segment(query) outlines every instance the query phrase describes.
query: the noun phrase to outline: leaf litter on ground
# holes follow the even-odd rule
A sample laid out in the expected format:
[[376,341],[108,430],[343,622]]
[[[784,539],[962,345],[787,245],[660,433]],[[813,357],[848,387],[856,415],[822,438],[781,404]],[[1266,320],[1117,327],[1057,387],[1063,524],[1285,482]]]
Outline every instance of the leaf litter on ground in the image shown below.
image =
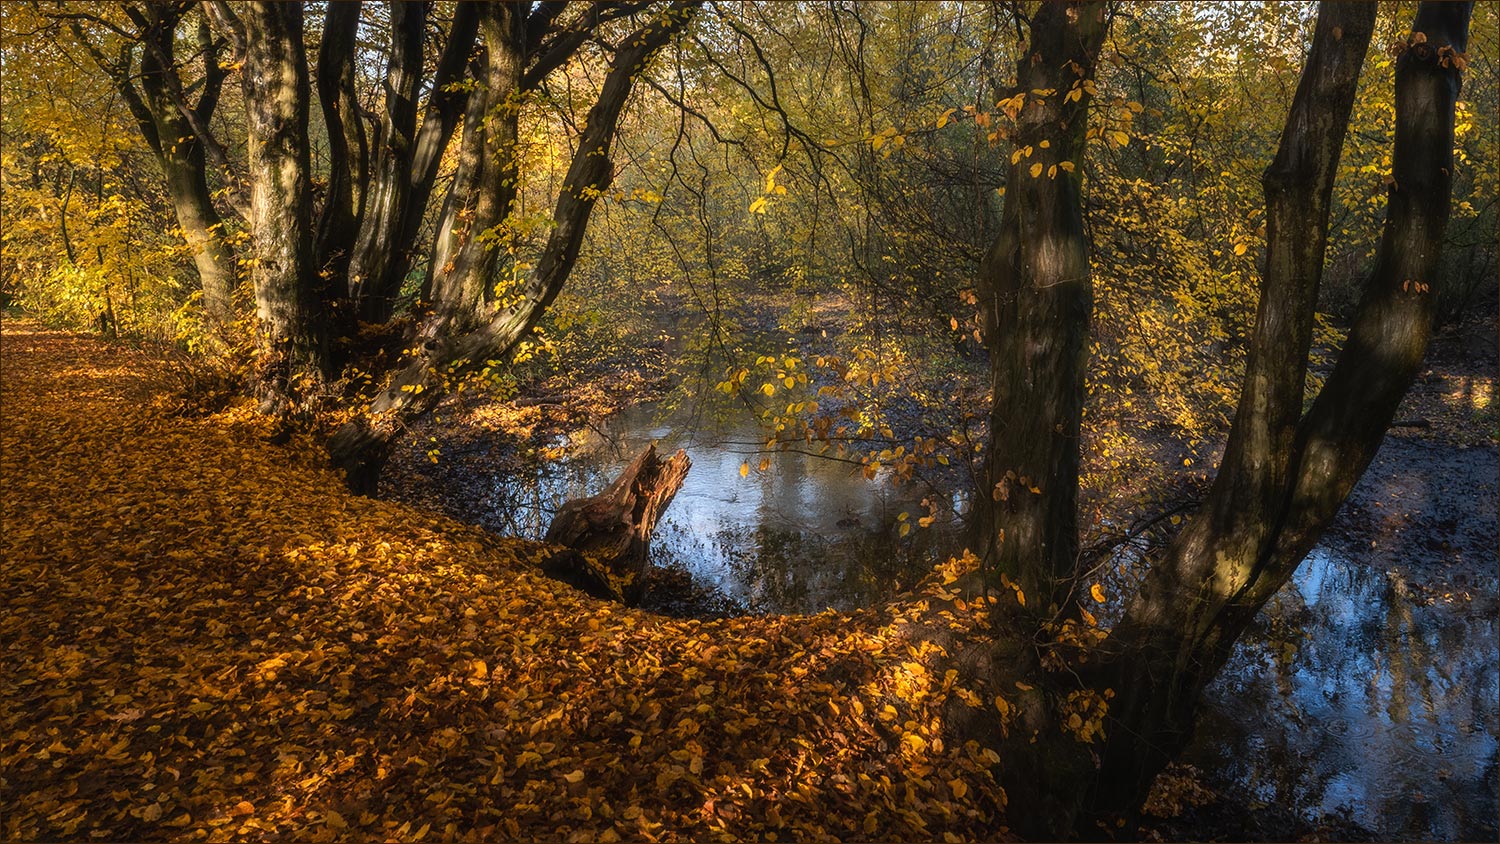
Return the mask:
[[[493,536],[430,512],[348,494],[311,444],[268,445],[269,423],[242,406],[200,419],[173,415],[153,400],[150,355],[10,321],[0,342],[0,471],[3,476],[3,613],[0,626],[0,835],[6,840],[549,840],[960,840],[1003,837],[1004,794],[991,775],[995,751],[947,735],[944,707],[984,705],[994,692],[964,687],[942,662],[943,647],[911,632],[932,606],[918,595],[863,612],[698,621],[666,618],[589,598],[538,573],[543,546]],[[943,613],[948,627],[978,626],[978,615]]]

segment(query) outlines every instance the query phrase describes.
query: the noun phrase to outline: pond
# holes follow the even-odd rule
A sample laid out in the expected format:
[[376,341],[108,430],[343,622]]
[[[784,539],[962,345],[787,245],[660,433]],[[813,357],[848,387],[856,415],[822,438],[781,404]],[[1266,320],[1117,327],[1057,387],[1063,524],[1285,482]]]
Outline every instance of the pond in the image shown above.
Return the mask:
[[[493,527],[504,533],[540,540],[556,508],[566,499],[598,493],[647,443],[656,442],[663,456],[684,447],[693,465],[652,538],[652,563],[687,574],[698,589],[724,598],[734,611],[756,613],[803,613],[868,606],[901,591],[962,545],[949,498],[938,505],[945,517],[926,529],[916,529],[917,519],[929,512],[920,490],[865,479],[859,466],[797,451],[761,453],[765,437],[752,419],[663,421],[655,405],[627,409],[567,444],[567,454],[560,460],[537,467],[533,476],[505,479],[494,497],[509,520]],[[913,527],[904,538],[899,535],[903,512]],[[647,609],[664,596],[647,594]]]
[[[1493,541],[1497,494],[1494,450],[1402,455],[1411,472],[1432,471],[1432,460],[1461,460],[1470,507],[1464,518],[1484,520],[1481,541],[1456,544],[1371,543],[1359,528],[1337,532],[1312,554],[1241,640],[1224,671],[1209,690],[1198,732],[1184,759],[1208,773],[1209,784],[1249,809],[1281,812],[1314,826],[1333,818],[1378,840],[1496,840],[1500,684]],[[750,419],[714,424],[702,419],[663,419],[657,408],[642,405],[569,444],[564,458],[502,483],[494,498],[509,518],[502,531],[539,539],[560,501],[597,492],[645,444],[655,440],[662,451],[686,448],[693,466],[653,539],[653,562],[725,602],[720,612],[801,613],[874,604],[910,586],[937,561],[962,548],[962,531],[952,514],[954,499],[864,478],[857,466],[795,452],[762,454],[763,435]],[[923,498],[939,499],[944,518],[900,537],[901,513],[912,522],[928,511]],[[1383,483],[1404,488],[1414,481],[1396,469],[1375,467],[1360,489]],[[1452,557],[1487,541],[1488,566]]]

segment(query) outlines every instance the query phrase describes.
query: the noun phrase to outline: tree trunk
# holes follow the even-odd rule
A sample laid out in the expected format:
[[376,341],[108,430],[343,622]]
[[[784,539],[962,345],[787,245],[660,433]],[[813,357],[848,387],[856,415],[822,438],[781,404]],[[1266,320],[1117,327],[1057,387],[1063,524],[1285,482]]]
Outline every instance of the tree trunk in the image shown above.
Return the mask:
[[1201,690],[1218,672],[1249,621],[1292,574],[1327,526],[1372,458],[1423,357],[1431,320],[1437,257],[1448,213],[1455,105],[1460,74],[1450,57],[1466,47],[1469,4],[1423,3],[1414,25],[1414,36],[1397,66],[1394,169],[1384,236],[1348,342],[1311,411],[1299,420],[1312,315],[1321,271],[1329,195],[1358,75],[1374,22],[1374,4],[1324,4],[1278,157],[1267,172],[1268,258],[1240,407],[1219,475],[1205,505],[1150,572],[1105,646],[1111,661],[1095,682],[1119,692],[1110,712],[1109,737],[1091,799],[1097,813],[1137,805],[1155,775],[1188,740]]
[[241,75],[247,118],[254,265],[252,271],[263,355],[258,379],[263,408],[280,412],[302,404],[329,376],[327,301],[329,283],[319,277],[314,259],[308,128],[310,90],[303,34],[303,4],[299,2],[251,2],[232,4],[218,0],[210,6],[218,22],[230,32],[243,63]]
[[203,134],[217,106],[225,72],[219,65],[219,50],[202,21],[196,34],[204,72],[197,104],[189,105],[185,100],[174,46],[182,13],[176,6],[155,3],[124,8],[128,16],[139,28],[142,51],[138,90],[127,51],[118,62],[111,61],[92,44],[77,21],[70,22],[75,36],[114,83],[142,135],[163,170],[167,192],[183,238],[187,242],[200,279],[205,320],[210,338],[221,338],[233,319],[232,299],[237,280],[235,255],[224,236],[222,219],[214,205],[208,183],[205,151],[216,142]]
[[976,490],[978,542],[985,560],[1018,583],[1030,607],[1040,613],[1068,604],[1078,557],[1077,496],[1081,412],[1084,399],[1092,294],[1080,198],[1089,94],[1094,64],[1107,30],[1106,3],[1043,3],[1031,24],[1031,45],[1018,65],[1019,111],[1016,115],[1015,155],[1009,168],[1001,230],[982,265],[979,279],[990,355],[993,393],[990,436],[981,490]]
[[471,94],[457,83],[462,79],[477,35],[479,4],[465,3],[456,6],[445,49],[439,59],[421,126],[417,129],[417,96],[421,85],[423,61],[422,36],[427,4],[391,3],[392,49],[386,77],[386,109],[374,152],[373,181],[366,198],[366,209],[349,270],[349,294],[358,309],[359,320],[379,324],[389,319],[413,262],[418,236],[441,158]]
[[568,547],[579,554],[553,556],[547,565],[548,574],[572,584],[597,597],[610,598],[635,606],[643,594],[650,538],[659,519],[683,483],[691,462],[681,448],[668,460],[658,458],[654,444],[647,446],[605,490],[596,496],[565,502],[550,524],[543,541]]
[[[364,207],[369,171],[369,152],[355,88],[355,50],[361,7],[360,0],[328,3],[317,65],[317,87],[328,136],[330,165],[328,190],[318,227],[315,249],[315,265],[324,278],[341,280],[346,277]],[[398,25],[393,17],[393,29]]]
[[[478,236],[503,222],[514,194],[514,113],[522,67],[505,53],[525,31],[516,8],[492,9],[482,22],[489,54],[485,86],[469,105],[457,174],[436,240],[430,289],[433,305],[418,332],[418,351],[374,400],[367,414],[346,424],[328,443],[332,461],[345,471],[351,490],[371,495],[391,445],[409,419],[429,410],[444,393],[446,384],[495,360],[505,358],[533,329],[562,288],[576,260],[591,211],[613,176],[608,151],[634,82],[652,56],[692,18],[700,0],[678,1],[622,42],[598,98],[589,114],[553,212],[553,228],[534,269],[500,278],[499,267],[511,272],[516,265],[500,261],[495,244],[503,235]],[[494,120],[482,119],[494,109]]]

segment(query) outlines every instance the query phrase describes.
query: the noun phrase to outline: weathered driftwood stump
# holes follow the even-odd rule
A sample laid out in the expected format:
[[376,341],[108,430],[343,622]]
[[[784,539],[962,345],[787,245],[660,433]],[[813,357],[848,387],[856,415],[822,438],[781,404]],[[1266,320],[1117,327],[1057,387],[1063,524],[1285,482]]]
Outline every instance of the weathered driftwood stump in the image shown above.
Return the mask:
[[691,462],[680,448],[669,460],[659,459],[654,444],[646,447],[603,492],[595,496],[565,502],[550,524],[544,541],[565,546],[572,551],[556,554],[544,563],[546,573],[598,597],[615,599],[634,606],[642,597],[649,542],[658,520],[683,483]]

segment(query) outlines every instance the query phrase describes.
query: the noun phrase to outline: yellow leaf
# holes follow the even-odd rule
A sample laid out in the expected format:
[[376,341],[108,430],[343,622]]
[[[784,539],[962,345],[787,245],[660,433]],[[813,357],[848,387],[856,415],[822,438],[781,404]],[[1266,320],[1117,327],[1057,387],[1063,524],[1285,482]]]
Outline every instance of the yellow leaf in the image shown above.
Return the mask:
[[1035,163],[1030,166],[1029,172],[1031,177],[1035,178],[1039,176],[1043,170],[1043,165],[1040,163]]
[[911,524],[908,522],[903,522],[900,526],[898,533],[900,537],[905,537],[911,532]]
[[1068,172],[1074,172],[1075,166],[1073,162],[1069,161],[1060,161],[1057,166],[1062,170]]
[[1234,247],[1234,255],[1239,256],[1244,255],[1247,250],[1247,245],[1244,243],[1237,243]]
[[956,109],[952,108],[949,108],[939,117],[936,123],[936,127],[940,129],[944,127],[949,121],[952,115],[955,113]]
[[966,794],[968,789],[966,783],[960,779],[955,779],[948,782],[953,794],[956,799],[962,799]]
[[1026,605],[1025,595],[1021,588],[1018,585],[1015,589],[1016,597],[1018,604],[1023,607]]
[[749,207],[749,212],[753,214],[759,213],[763,215],[768,200],[764,197],[760,197],[753,201]]
[[740,471],[740,477],[747,477],[749,473],[750,469],[748,462],[746,462],[741,464]]
[[765,183],[765,193],[772,193],[776,185],[776,176],[783,167],[777,164],[767,175]]
[[489,668],[487,664],[484,660],[475,660],[472,665],[472,676],[476,679],[486,679],[489,675]]
[[582,781],[585,775],[584,772],[580,769],[564,775],[563,779],[569,783],[577,783]]
[[1096,583],[1090,587],[1090,594],[1096,602],[1103,603],[1106,601],[1106,595],[1100,584]]

